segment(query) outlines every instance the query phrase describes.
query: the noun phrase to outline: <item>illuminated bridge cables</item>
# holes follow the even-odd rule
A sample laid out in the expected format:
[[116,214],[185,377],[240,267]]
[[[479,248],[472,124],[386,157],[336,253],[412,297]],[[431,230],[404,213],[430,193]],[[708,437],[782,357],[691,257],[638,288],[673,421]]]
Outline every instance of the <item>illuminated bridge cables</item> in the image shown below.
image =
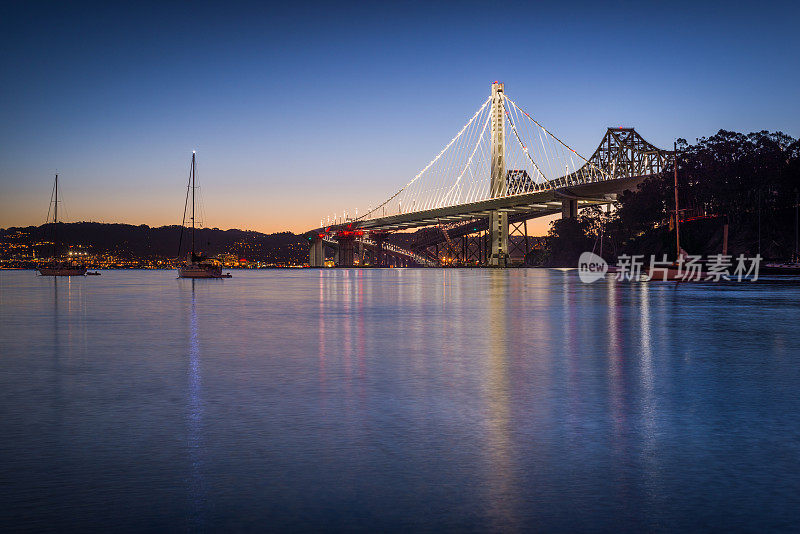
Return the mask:
[[[439,205],[454,205],[468,202],[475,184],[475,173],[471,172],[469,177],[465,179],[465,175],[470,171],[476,154],[486,134],[490,121],[490,116],[488,113],[479,134],[476,136],[474,146],[471,151],[459,174],[442,199]],[[463,186],[466,182],[467,187]]]
[[466,171],[461,181],[464,185],[462,194],[452,200],[451,204],[467,204],[488,198],[487,190],[489,182],[489,173],[491,157],[491,141],[488,127],[483,130],[476,143],[472,159],[466,166]]
[[[488,116],[488,106],[482,106],[481,110],[460,133],[456,142],[452,143],[432,165],[408,187],[397,195],[398,212],[406,213],[429,210],[444,206],[445,197],[468,153],[474,145],[474,139],[481,131],[485,114]],[[449,200],[446,205],[451,205]]]
[[517,142],[506,143],[505,151],[506,163],[506,196],[510,196],[541,191],[551,188],[541,167],[534,159],[532,152],[523,139],[517,126],[518,120],[514,115],[514,109],[506,106],[504,101],[504,110],[505,118]]
[[[541,190],[548,189],[551,187],[546,177],[539,166],[534,160],[530,153],[530,149],[523,141],[515,124],[520,121],[514,118],[514,110],[513,105],[510,110],[507,106],[504,106],[506,115],[511,126],[517,141],[524,154],[525,157],[532,166],[535,173],[534,181],[535,183],[535,190]],[[518,191],[519,194],[526,191]]]
[[462,136],[465,132],[487,108],[492,98],[488,97],[482,105],[456,135],[415,177],[399,190],[374,208],[364,213],[358,220],[364,220],[372,218],[387,216],[412,211],[417,211],[416,203],[423,190],[420,180],[441,158]]
[[[458,203],[457,198],[449,198],[453,184],[457,181],[456,177],[476,144],[476,138],[480,137],[484,129],[485,120],[474,120],[457,144],[450,150],[447,158],[437,173],[436,182],[431,185],[427,201],[424,205],[424,209],[440,208]],[[489,112],[485,116],[489,118]]]
[[559,149],[560,148],[548,132],[531,121],[528,116],[514,106],[512,101],[508,99],[511,106],[511,113],[517,117],[517,130],[521,132],[520,137],[530,143],[531,149],[536,151],[531,157],[537,160],[540,171],[546,178],[547,188],[565,186],[563,178],[565,174],[565,168],[563,164]]
[[517,105],[510,98],[504,97],[512,106],[540,130],[540,139],[544,150],[546,151],[544,138],[552,139],[555,143],[551,146],[550,154],[553,160],[549,165],[554,168],[558,166],[560,172],[555,173],[551,172],[551,176],[558,176],[559,178],[550,178],[561,186],[566,186],[611,179],[611,177],[562,141]]
[[545,131],[534,124],[514,106],[510,99],[506,98],[510,102],[509,113],[514,118],[515,126],[523,145],[527,146],[529,155],[536,163],[542,178],[538,183],[537,187],[541,190],[562,185],[562,177],[565,169],[559,164],[558,151],[553,140]]

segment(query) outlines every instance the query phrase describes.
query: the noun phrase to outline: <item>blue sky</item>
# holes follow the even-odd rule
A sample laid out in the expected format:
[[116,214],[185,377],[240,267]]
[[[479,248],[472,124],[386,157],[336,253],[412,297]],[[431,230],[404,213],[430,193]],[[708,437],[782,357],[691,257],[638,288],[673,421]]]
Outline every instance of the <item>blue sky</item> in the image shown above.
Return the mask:
[[665,3],[647,7],[640,2],[564,3],[553,6],[508,2],[407,2],[363,4],[311,3],[139,3],[128,8],[102,3],[6,2],[0,8],[0,227],[43,223],[54,172],[61,173],[69,219],[158,225],[179,223],[191,150],[196,149],[208,226],[274,231],[310,229],[326,215],[376,203],[413,177],[452,137],[488,95],[493,79],[504,81],[507,94],[579,152],[591,155],[607,126],[634,126],[650,141],[667,149],[677,136],[692,140],[724,130],[778,130],[800,137],[799,7],[790,3]]

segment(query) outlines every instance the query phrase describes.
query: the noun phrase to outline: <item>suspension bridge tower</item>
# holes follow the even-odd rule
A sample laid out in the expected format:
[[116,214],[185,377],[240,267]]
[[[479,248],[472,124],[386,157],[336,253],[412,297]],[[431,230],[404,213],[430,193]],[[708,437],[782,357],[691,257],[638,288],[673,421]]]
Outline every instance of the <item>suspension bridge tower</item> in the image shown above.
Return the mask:
[[[496,81],[492,84],[491,109],[491,141],[490,194],[491,198],[506,197],[508,185],[506,179],[505,156],[505,118],[504,113],[505,107],[503,99],[504,84]],[[508,240],[509,228],[507,212],[496,209],[490,212],[489,219],[489,239],[491,246],[491,254],[488,260],[488,266],[507,266],[508,258]]]

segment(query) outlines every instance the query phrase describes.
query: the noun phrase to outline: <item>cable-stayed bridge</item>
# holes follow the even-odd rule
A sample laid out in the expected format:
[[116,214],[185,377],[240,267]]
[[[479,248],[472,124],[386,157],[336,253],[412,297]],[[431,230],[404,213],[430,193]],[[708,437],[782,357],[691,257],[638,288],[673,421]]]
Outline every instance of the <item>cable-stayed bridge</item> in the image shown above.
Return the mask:
[[[423,227],[437,227],[420,234],[417,242],[410,243],[405,259],[401,253],[395,258],[399,265],[440,263],[439,246],[466,259],[492,266],[506,266],[510,263],[509,232],[520,231],[526,221],[532,218],[559,213],[564,217],[574,217],[582,206],[614,203],[618,193],[635,187],[648,176],[662,172],[672,152],[659,149],[646,141],[632,128],[608,128],[597,150],[587,159],[566,144],[506,95],[503,83],[493,82],[489,96],[450,142],[411,180],[384,200],[358,214],[344,212],[322,220],[319,228],[307,233],[310,243],[309,262],[311,266],[323,266],[325,244],[337,249],[337,263],[342,266],[362,264],[371,250],[371,264],[383,265],[386,240],[388,233]],[[454,247],[453,238],[461,240]]]

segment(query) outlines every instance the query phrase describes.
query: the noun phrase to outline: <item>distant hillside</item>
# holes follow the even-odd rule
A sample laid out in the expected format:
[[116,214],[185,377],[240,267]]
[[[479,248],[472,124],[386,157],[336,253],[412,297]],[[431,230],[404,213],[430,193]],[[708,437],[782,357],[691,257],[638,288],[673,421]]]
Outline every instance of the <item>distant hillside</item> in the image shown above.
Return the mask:
[[[64,244],[64,249],[70,246],[83,248],[94,254],[110,254],[123,258],[177,258],[182,227],[177,225],[152,228],[146,225],[111,224],[88,222],[73,223],[58,223],[59,240]],[[268,234],[252,231],[210,229],[205,228],[196,230],[196,248],[212,255],[224,253],[234,254],[249,261],[302,263],[307,260],[307,247],[302,236],[287,232]],[[40,226],[16,227],[0,230],[0,254],[6,257],[14,253],[18,254],[37,243],[47,242],[52,239],[53,223]],[[181,254],[185,253],[190,245],[189,231],[184,230]],[[47,250],[36,250],[46,254]]]

